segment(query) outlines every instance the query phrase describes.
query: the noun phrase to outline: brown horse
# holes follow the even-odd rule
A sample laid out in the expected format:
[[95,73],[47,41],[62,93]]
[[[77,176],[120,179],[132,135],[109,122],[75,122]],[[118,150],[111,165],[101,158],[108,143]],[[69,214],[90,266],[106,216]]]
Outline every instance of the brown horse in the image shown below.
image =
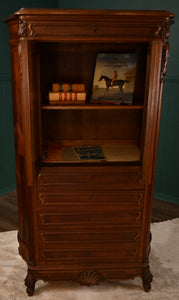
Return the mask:
[[112,79],[111,79],[106,76],[104,76],[102,75],[99,80],[99,81],[104,80],[106,84],[105,95],[108,95],[109,93],[109,88],[116,86],[120,87],[119,88],[119,94],[122,94],[124,91],[124,84],[130,82],[127,80],[121,80],[123,79],[115,80],[112,84]]

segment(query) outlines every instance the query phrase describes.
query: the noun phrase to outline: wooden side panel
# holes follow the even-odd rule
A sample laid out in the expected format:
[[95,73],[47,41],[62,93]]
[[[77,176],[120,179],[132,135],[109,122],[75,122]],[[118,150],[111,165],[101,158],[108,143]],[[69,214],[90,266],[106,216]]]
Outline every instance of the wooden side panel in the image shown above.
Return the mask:
[[33,138],[31,129],[33,128],[31,116],[30,99],[31,94],[29,88],[28,48],[28,41],[10,40],[11,50],[12,80],[13,99],[14,119],[15,149],[16,149],[16,167],[17,187],[19,218],[19,232],[18,237],[20,245],[19,250],[20,253],[25,259],[30,264],[34,263],[35,258],[34,245],[35,235],[33,235],[33,211],[35,203],[32,200],[34,195],[35,179],[34,173],[36,174],[34,155],[37,147],[33,143]]
[[[26,216],[27,209],[26,196],[26,183],[25,156],[24,133],[24,117],[22,112],[23,102],[21,88],[21,67],[20,54],[18,50],[18,41],[10,41],[11,61],[11,69],[13,100],[13,107],[14,127],[15,145],[16,167],[16,174],[17,192],[18,200],[19,222],[19,234],[20,238],[27,246],[29,242],[28,228],[28,224]],[[28,260],[28,254],[26,249],[22,255]],[[24,174],[24,176],[20,175]],[[22,248],[25,249],[25,247]]]
[[151,49],[150,64],[148,88],[148,100],[147,107],[146,124],[144,144],[143,163],[142,177],[142,181],[146,183],[147,199],[148,200],[145,202],[144,213],[145,226],[143,222],[144,241],[143,252],[143,257],[145,261],[146,257],[148,259],[150,239],[150,226],[152,209],[152,205],[154,184],[155,177],[154,172],[156,165],[157,145],[159,130],[160,109],[161,71],[162,49],[163,45],[162,41],[158,39],[151,42]]

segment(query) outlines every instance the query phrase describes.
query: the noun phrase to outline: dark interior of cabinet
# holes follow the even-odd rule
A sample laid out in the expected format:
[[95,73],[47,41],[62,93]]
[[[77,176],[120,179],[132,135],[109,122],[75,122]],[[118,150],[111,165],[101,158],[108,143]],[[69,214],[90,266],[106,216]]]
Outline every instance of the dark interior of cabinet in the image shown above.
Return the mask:
[[[39,126],[34,127],[34,134],[35,142],[39,144],[39,151],[35,156],[44,158],[44,149],[53,146],[65,147],[82,146],[101,146],[115,148],[124,153],[123,158],[113,158],[118,161],[122,160],[137,161],[141,161],[142,145],[142,128],[144,124],[143,107],[144,107],[146,71],[147,53],[147,44],[144,43],[140,44],[125,44],[117,43],[113,44],[105,43],[73,43],[41,42],[37,44],[32,42],[29,48],[31,53],[30,58],[31,59],[30,76],[35,78],[31,92],[33,100],[34,118],[40,121],[33,123]],[[103,109],[103,107],[95,109],[90,109],[89,102],[91,98],[92,88],[97,53],[137,53],[137,64],[135,85],[133,99],[133,108],[123,109]],[[70,106],[66,108],[48,109],[48,94],[51,89],[54,82],[69,83],[84,83],[86,88],[87,100],[83,107],[79,109],[71,109]],[[134,146],[134,158],[130,153],[129,158],[125,154],[128,152],[132,153]],[[42,109],[45,104],[47,109]]]

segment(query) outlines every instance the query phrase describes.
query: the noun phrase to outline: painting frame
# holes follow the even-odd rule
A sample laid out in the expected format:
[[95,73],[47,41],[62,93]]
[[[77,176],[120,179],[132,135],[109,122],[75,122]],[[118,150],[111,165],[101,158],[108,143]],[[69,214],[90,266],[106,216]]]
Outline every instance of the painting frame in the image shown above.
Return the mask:
[[107,52],[109,53],[101,52],[102,53],[97,53],[93,79],[91,103],[118,104],[132,105],[133,103],[136,79],[136,75],[138,56],[137,52],[119,52],[115,53]]

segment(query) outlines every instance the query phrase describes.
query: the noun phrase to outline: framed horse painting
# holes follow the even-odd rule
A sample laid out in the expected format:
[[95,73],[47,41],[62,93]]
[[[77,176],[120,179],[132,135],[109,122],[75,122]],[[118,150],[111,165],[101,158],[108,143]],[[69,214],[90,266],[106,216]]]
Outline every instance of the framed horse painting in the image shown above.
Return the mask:
[[96,59],[96,63],[93,82],[92,93],[92,98],[91,103],[107,103],[124,104],[129,105],[133,103],[133,95],[135,87],[136,70],[137,62],[137,53],[98,53]]

